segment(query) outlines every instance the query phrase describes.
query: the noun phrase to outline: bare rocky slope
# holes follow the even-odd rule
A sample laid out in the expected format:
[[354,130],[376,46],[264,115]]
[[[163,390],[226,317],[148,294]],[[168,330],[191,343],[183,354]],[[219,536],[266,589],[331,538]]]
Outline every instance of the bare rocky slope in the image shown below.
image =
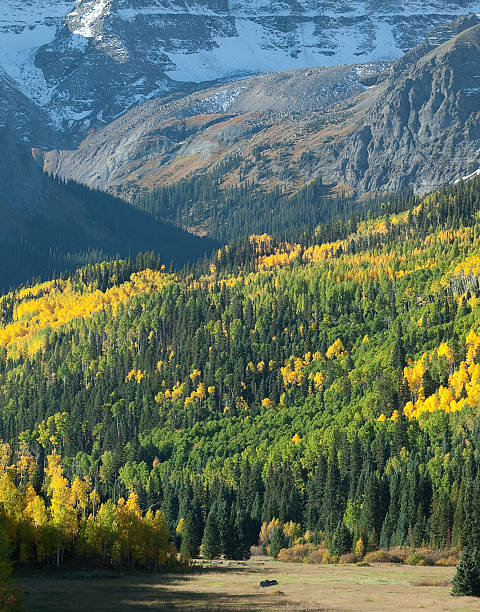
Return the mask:
[[370,84],[381,77],[386,64],[373,64],[305,69],[279,73],[272,73],[223,85],[185,96],[152,100],[130,111],[104,128],[93,132],[75,149],[53,150],[46,153],[38,152],[38,158],[43,157],[45,171],[66,178],[71,178],[94,187],[124,194],[172,182],[197,170],[204,169],[235,154],[244,159],[255,146],[265,147],[271,138],[274,143],[277,137],[270,133],[272,127],[288,125],[292,117],[302,121],[307,116],[315,117],[317,113],[326,114],[340,102],[346,100],[367,89]]
[[388,0],[284,0],[278,3],[267,0],[197,0],[191,3],[179,0],[2,0],[0,15],[0,67],[11,79],[18,91],[48,114],[50,126],[64,144],[112,121],[123,112],[144,102],[177,91],[186,92],[205,87],[217,80],[232,80],[253,74],[302,68],[394,60],[419,43],[427,31],[460,15],[480,11],[480,0],[403,0],[399,3]]
[[292,192],[316,175],[359,192],[386,191],[411,187],[424,192],[468,174],[480,167],[479,115],[480,101],[480,56],[479,51],[480,17],[472,15],[433,30],[422,43],[392,65],[376,64],[311,69],[264,75],[166,101],[152,100],[85,138],[77,149],[38,152],[37,157],[50,172],[131,197],[144,190],[148,190],[225,164],[224,185],[255,183],[267,189],[279,184]]

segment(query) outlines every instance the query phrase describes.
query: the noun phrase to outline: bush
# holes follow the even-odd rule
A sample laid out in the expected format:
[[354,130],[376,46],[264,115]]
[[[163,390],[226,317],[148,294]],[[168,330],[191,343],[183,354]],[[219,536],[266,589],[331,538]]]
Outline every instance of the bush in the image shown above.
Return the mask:
[[388,553],[393,557],[397,558],[399,563],[405,563],[406,558],[407,558],[412,551],[414,549],[412,549],[408,547],[397,546],[392,548],[388,549]]
[[413,549],[409,547],[402,547],[398,546],[390,549],[381,549],[367,553],[363,559],[368,563],[402,563],[410,565],[427,566],[437,565],[440,566],[454,566],[458,564],[458,556],[456,548],[448,551],[434,550],[423,548]]
[[432,559],[421,553],[417,551],[412,551],[405,561],[405,564],[411,565],[422,566],[429,566],[433,565]]
[[354,554],[352,553],[346,553],[342,555],[341,555],[339,559],[339,564],[353,564],[356,562],[356,558]]
[[315,564],[327,564],[331,563],[331,560],[329,550],[323,547],[319,547],[312,550],[309,554],[308,559],[308,563]]
[[456,554],[452,554],[445,557],[438,559],[434,564],[438,566],[451,567],[457,566],[459,562],[459,558]]
[[370,563],[388,563],[392,562],[392,556],[388,551],[384,549],[379,550],[370,552],[366,554],[364,558],[365,562]]
[[288,562],[306,562],[312,545],[304,544],[298,544],[290,548],[284,548],[280,550],[277,557],[279,561]]

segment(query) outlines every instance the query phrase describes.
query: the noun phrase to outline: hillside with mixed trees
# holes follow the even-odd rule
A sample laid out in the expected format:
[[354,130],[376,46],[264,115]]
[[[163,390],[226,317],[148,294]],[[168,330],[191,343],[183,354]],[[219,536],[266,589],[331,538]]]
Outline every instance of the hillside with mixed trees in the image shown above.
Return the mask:
[[48,279],[65,272],[73,273],[79,266],[122,257],[135,259],[137,254],[153,250],[162,258],[167,267],[172,263],[179,267],[210,254],[218,245],[212,240],[199,238],[130,205],[122,199],[71,181],[53,177],[42,172],[29,151],[17,144],[15,138],[0,126],[0,184],[2,188],[0,195],[0,209],[2,213],[0,228],[0,292],[6,292],[11,288],[38,278]]
[[[354,552],[358,559],[371,550],[404,546],[446,551],[479,544],[480,454],[480,179],[474,179],[425,197],[399,196],[383,202],[379,213],[331,221],[286,242],[261,233],[219,249],[211,259],[181,272],[167,271],[153,255],[88,266],[73,274],[4,295],[0,300],[0,517],[0,553],[18,566],[55,566],[81,559],[125,567],[158,568],[177,563],[174,546],[187,558],[202,553],[206,557],[244,558],[258,542],[273,554],[292,545],[309,545],[324,562]],[[159,543],[151,550],[144,542]]]

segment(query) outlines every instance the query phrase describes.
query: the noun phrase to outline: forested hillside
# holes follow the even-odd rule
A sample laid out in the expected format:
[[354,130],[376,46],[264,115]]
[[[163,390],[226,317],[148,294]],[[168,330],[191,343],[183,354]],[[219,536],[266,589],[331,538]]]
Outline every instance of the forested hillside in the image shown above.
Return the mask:
[[355,215],[378,212],[383,204],[381,199],[368,198],[362,199],[335,189],[330,185],[324,185],[321,178],[311,180],[295,193],[289,193],[279,186],[270,191],[263,189],[259,183],[247,181],[243,186],[225,187],[226,172],[237,160],[233,159],[219,165],[210,175],[205,174],[145,193],[132,200],[135,207],[158,220],[167,222],[202,235],[206,234],[224,244],[257,233],[266,233],[285,238],[310,230],[318,224],[340,219],[344,221]]
[[0,226],[0,288],[2,292],[38,277],[47,279],[66,271],[72,271],[83,265],[121,257],[135,258],[138,253],[153,250],[161,256],[167,268],[172,262],[179,267],[210,254],[218,245],[210,239],[200,239],[131,206],[123,200],[73,182],[55,178],[43,173],[28,151],[18,145],[13,137],[5,130],[0,129],[0,182],[2,189],[0,200],[2,219]]
[[[136,547],[129,559],[120,559],[113,548],[126,498],[136,520],[153,521],[152,512],[161,511],[171,538],[183,554],[207,556],[244,557],[259,540],[273,551],[302,540],[318,547],[324,561],[354,550],[360,558],[368,550],[403,545],[448,549],[470,543],[479,545],[480,361],[480,180],[475,178],[423,198],[398,196],[382,203],[380,216],[366,215],[326,223],[290,241],[280,241],[264,233],[219,249],[210,261],[183,272],[167,272],[154,257],[134,263],[128,260],[85,267],[69,277],[18,290],[0,299],[0,437],[5,441],[0,459],[0,519],[9,525],[8,542],[1,544],[17,564],[51,564],[82,558],[146,567],[161,561]],[[56,502],[52,477],[60,478],[64,494]],[[157,516],[164,561],[171,552],[162,541],[162,515]],[[70,523],[58,519],[60,511],[74,518]],[[99,532],[100,511],[106,519]],[[32,508],[41,508],[39,520]]]

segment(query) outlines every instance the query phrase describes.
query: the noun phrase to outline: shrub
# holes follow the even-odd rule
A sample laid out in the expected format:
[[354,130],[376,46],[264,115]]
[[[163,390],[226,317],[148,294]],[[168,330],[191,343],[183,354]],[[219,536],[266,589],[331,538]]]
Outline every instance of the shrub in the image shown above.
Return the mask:
[[426,565],[434,565],[437,560],[441,557],[442,557],[442,551],[435,551],[425,548],[417,548],[415,552],[419,553],[425,557],[426,561]]
[[392,548],[388,551],[392,558],[395,557],[399,563],[405,563],[408,556],[413,552],[411,548],[398,546],[393,548]]
[[339,559],[339,564],[353,564],[356,562],[356,558],[354,554],[352,553],[347,553],[342,555],[341,555]]
[[331,561],[329,550],[322,547],[320,547],[313,550],[309,553],[308,559],[308,563],[315,564],[329,564]]
[[453,567],[458,565],[459,561],[459,557],[455,554],[451,554],[446,557],[443,557],[439,559],[435,562],[435,565],[440,566],[449,567]]
[[392,557],[390,553],[384,549],[379,550],[370,552],[366,554],[364,558],[365,562],[370,563],[387,563],[392,562]]
[[433,565],[433,561],[428,557],[424,554],[417,551],[413,551],[405,560],[405,564],[411,565],[422,566],[429,566]]
[[[282,548],[279,552],[277,558],[279,561],[288,562],[300,563],[304,562],[312,564],[330,564],[338,561],[339,557],[332,557],[328,549],[322,546],[316,546],[312,544],[300,544],[300,543],[288,548]],[[353,554],[352,557],[354,559]]]
[[279,561],[288,562],[303,562],[307,561],[311,546],[307,544],[298,544],[290,548],[284,548],[280,550],[277,557]]

